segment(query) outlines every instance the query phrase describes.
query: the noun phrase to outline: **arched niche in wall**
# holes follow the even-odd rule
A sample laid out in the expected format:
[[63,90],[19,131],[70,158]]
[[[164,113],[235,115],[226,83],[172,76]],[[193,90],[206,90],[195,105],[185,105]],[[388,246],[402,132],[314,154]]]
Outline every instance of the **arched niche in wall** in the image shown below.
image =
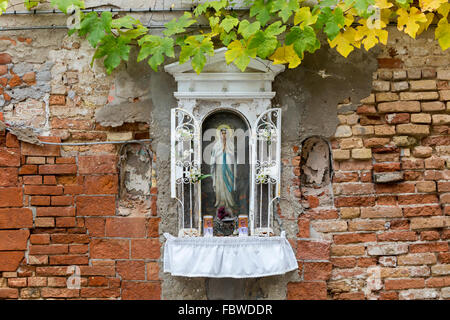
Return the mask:
[[212,175],[201,181],[201,198],[202,216],[209,215],[214,217],[214,235],[230,235],[234,230],[227,228],[228,224],[222,223],[218,216],[231,220],[242,214],[247,215],[249,211],[250,189],[250,152],[249,148],[250,130],[249,124],[243,115],[235,111],[225,110],[216,110],[205,117],[202,123],[202,157],[201,172]]
[[310,207],[325,206],[333,206],[333,192],[331,183],[333,175],[333,167],[331,147],[329,142],[325,138],[318,136],[311,136],[301,142],[300,167],[300,185],[303,201],[305,203]]

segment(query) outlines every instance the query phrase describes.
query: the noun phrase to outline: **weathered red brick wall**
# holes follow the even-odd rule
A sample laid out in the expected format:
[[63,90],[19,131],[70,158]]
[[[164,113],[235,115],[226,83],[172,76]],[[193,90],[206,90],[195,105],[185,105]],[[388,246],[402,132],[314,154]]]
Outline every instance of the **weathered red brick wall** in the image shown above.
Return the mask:
[[[117,156],[113,154],[83,155],[72,157],[62,157],[59,146],[37,146],[21,142],[12,134],[2,131],[0,139],[0,298],[24,299],[41,298],[68,298],[159,299],[161,295],[158,260],[160,256],[159,219],[154,205],[150,217],[116,217],[116,197],[118,190]],[[67,282],[73,273],[69,266],[79,266],[81,274],[81,289],[67,289]],[[59,142],[60,138],[40,137],[42,141]]]
[[[373,76],[373,93],[352,110],[350,101],[344,101],[338,107],[338,115],[340,122],[332,142],[335,175],[333,180],[334,206],[323,205],[329,200],[329,195],[309,196],[302,194],[300,185],[297,195],[307,208],[298,218],[299,233],[295,242],[301,281],[288,283],[287,299],[450,299],[450,254],[449,250],[450,228],[450,56],[432,45],[419,43],[402,47],[403,53],[397,53],[393,48],[400,48],[399,44],[388,46],[379,58],[379,70]],[[292,159],[295,165],[300,164],[300,155]],[[300,169],[295,167],[294,176],[300,176]],[[299,183],[297,177],[292,183]]]
[[[441,51],[426,38],[412,43],[403,35],[394,35],[379,57],[379,70],[373,76],[373,93],[361,102],[344,101],[337,107],[340,124],[331,140],[335,174],[331,189],[315,195],[302,191],[299,146],[292,146],[294,158],[284,163],[286,170],[294,165],[292,185],[282,187],[290,190],[295,185],[294,195],[303,203],[304,212],[298,214],[298,234],[289,239],[299,260],[298,281],[288,282],[287,299],[450,299],[450,255],[449,251],[450,225],[450,55]],[[154,196],[148,215],[120,216],[116,214],[118,188],[117,145],[79,146],[35,146],[21,142],[4,130],[0,134],[0,299],[72,298],[157,299],[161,297],[160,217]],[[126,124],[116,128],[104,127],[95,122],[93,115],[95,108],[106,103],[111,86],[108,79],[91,77],[57,65],[54,78],[63,82],[52,86],[49,95],[47,120],[52,137],[40,138],[49,141],[93,141],[139,139],[148,138],[148,124]],[[31,88],[37,85],[33,79],[42,77],[31,74],[17,75],[12,71],[12,59],[8,53],[0,56],[0,91],[5,101],[12,98],[3,93],[12,87]],[[27,118],[27,125],[38,127],[44,123],[45,102],[28,98],[26,103],[17,102],[14,110],[5,111],[6,122]],[[73,265],[81,267],[81,289],[68,289],[67,285]],[[87,83],[92,87],[96,101],[83,90]],[[155,186],[151,194],[158,194]]]

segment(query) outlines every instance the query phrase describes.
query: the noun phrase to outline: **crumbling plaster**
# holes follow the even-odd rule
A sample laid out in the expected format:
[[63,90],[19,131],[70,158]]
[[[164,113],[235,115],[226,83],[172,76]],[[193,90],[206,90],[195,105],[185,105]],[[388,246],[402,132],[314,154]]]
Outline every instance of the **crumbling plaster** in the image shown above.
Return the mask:
[[[5,33],[1,36],[31,36],[33,40],[28,48],[24,43],[14,47],[9,40],[0,40],[0,50],[11,54],[14,64],[51,66],[51,79],[45,80],[56,90],[63,80],[62,76],[68,69],[76,71],[81,79],[73,93],[73,98],[80,97],[84,106],[89,106],[87,114],[74,114],[74,117],[94,117],[99,124],[117,126],[127,122],[149,122],[153,149],[157,161],[152,165],[155,171],[158,190],[158,211],[161,216],[160,232],[161,242],[165,242],[162,233],[177,234],[177,218],[176,201],[170,198],[170,109],[178,105],[173,95],[176,90],[176,83],[172,76],[163,71],[155,72],[144,62],[136,63],[133,57],[110,76],[105,75],[100,62],[94,63],[93,69],[89,66],[93,51],[86,42],[73,37],[68,37],[65,30]],[[282,159],[291,159],[299,153],[292,148],[300,145],[300,141],[309,136],[315,135],[332,137],[338,124],[336,105],[348,97],[353,102],[345,107],[355,110],[360,99],[369,95],[371,88],[372,72],[376,70],[377,49],[367,53],[362,50],[355,51],[346,59],[325,46],[313,55],[307,54],[301,65],[295,69],[288,69],[276,77],[272,87],[276,94],[272,102],[273,107],[281,107],[283,111],[282,142]],[[216,290],[231,292],[229,298],[282,299],[286,297],[286,283],[300,279],[298,273],[294,271],[282,276],[246,280],[244,285],[235,290],[216,286]],[[214,296],[214,292],[207,293],[207,283],[204,278],[191,279],[171,276],[163,273],[161,262],[162,299],[203,299]],[[292,194],[293,164],[284,160],[282,170],[282,189],[280,206],[284,227],[289,238],[297,235],[297,218],[302,209]],[[43,17],[28,19],[21,17],[9,20],[6,25],[43,24]],[[167,20],[172,16],[155,15],[155,21]],[[87,1],[88,7],[107,3],[99,1]],[[148,7],[147,2],[133,2],[134,7]],[[57,24],[66,20],[63,16],[48,21]],[[125,7],[130,7],[129,3],[121,2]]]

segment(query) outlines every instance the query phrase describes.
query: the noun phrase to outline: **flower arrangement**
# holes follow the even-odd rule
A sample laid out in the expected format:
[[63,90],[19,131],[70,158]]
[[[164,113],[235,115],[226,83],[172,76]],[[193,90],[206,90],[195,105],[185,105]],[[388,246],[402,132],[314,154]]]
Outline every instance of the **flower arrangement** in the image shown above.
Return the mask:
[[193,139],[194,133],[190,130],[184,127],[183,127],[176,129],[176,136],[178,141],[188,141]]
[[190,171],[189,172],[189,179],[191,183],[197,183],[202,180],[206,178],[211,176],[211,174],[202,174],[198,168],[196,167],[191,167]]
[[226,208],[222,206],[223,207],[219,207],[217,213],[217,217],[221,220],[225,218],[226,216],[230,216],[230,215],[226,210]]
[[267,141],[272,141],[273,139],[276,135],[276,130],[273,128],[267,127],[263,129],[260,129],[258,132],[258,136],[263,139]]

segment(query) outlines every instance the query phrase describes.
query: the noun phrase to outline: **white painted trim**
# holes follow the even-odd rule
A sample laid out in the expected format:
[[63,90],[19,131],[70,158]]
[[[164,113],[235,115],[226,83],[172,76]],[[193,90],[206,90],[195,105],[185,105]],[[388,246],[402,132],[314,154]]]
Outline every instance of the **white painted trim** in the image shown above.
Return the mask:
[[174,92],[174,96],[178,99],[188,98],[193,99],[221,100],[224,99],[270,99],[274,97],[276,93],[274,92]]
[[248,80],[252,81],[259,80],[265,80],[274,81],[274,75],[270,73],[231,73],[217,72],[215,73],[202,73],[197,75],[196,73],[174,73],[173,75],[176,81],[201,81],[222,80],[226,80],[237,81]]

